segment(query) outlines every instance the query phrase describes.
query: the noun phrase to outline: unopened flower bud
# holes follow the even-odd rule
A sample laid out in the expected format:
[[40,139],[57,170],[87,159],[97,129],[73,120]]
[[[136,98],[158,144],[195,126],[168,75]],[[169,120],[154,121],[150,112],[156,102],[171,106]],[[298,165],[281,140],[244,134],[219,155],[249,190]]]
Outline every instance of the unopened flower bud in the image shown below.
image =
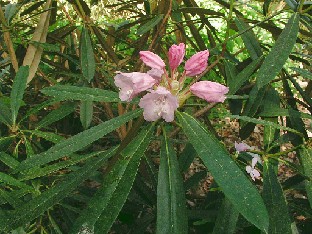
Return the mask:
[[139,53],[140,55],[140,59],[148,66],[152,68],[155,68],[161,70],[165,67],[165,63],[164,62],[159,56],[154,53],[150,51],[140,51]]
[[205,100],[208,102],[223,102],[226,98],[225,94],[227,94],[229,90],[229,88],[225,86],[215,82],[207,81],[200,81],[195,83],[190,87],[190,91],[196,96]]
[[186,76],[194,76],[199,74],[203,72],[206,68],[208,64],[207,62],[208,60],[209,55],[209,51],[207,50],[203,50],[205,51],[201,51],[192,56],[191,58],[186,61],[185,66]]

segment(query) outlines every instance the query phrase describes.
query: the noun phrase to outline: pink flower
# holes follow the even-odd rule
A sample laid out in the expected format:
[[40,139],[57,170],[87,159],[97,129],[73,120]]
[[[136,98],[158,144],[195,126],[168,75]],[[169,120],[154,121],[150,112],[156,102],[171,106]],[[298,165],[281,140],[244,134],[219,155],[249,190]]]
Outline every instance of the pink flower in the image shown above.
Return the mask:
[[215,82],[207,81],[201,81],[194,83],[190,88],[191,92],[198,97],[203,99],[209,102],[224,102],[225,98],[226,100],[225,94],[227,94],[229,90],[229,88],[225,86]]
[[178,101],[177,97],[171,94],[166,88],[159,86],[158,86],[157,90],[153,90],[149,93],[142,97],[139,103],[139,106],[144,109],[143,114],[145,120],[150,121],[155,121],[160,118],[162,118],[167,122],[172,122],[174,119],[174,112],[178,107]]
[[242,143],[237,143],[235,140],[235,148],[237,152],[241,152],[246,151],[250,149],[251,149],[251,147],[245,143],[241,142]]
[[152,70],[147,71],[148,76],[149,75],[156,80],[156,83],[159,84],[161,82],[162,76],[164,72],[165,71],[154,68],[150,69]]
[[194,76],[199,74],[203,72],[206,68],[208,64],[207,62],[208,60],[209,55],[209,51],[207,50],[203,50],[205,51],[201,51],[192,56],[191,58],[186,61],[185,66],[186,76]]
[[120,88],[119,96],[122,102],[123,101],[131,101],[137,94],[150,88],[156,83],[156,80],[149,75],[145,73],[135,72],[131,73],[121,73],[117,74],[114,78],[114,82],[116,86]]
[[169,64],[171,69],[174,70],[180,65],[184,58],[185,52],[185,44],[183,43],[178,44],[180,45],[172,45],[169,50],[168,54],[169,58]]
[[247,173],[249,173],[253,181],[255,181],[255,179],[260,179],[260,173],[259,171],[255,169],[255,166],[258,160],[255,156],[252,160],[252,164],[250,167],[249,165],[245,168]]
[[148,66],[152,68],[155,68],[161,70],[165,67],[165,64],[163,60],[157,55],[150,51],[141,51],[139,52],[140,56],[140,59]]

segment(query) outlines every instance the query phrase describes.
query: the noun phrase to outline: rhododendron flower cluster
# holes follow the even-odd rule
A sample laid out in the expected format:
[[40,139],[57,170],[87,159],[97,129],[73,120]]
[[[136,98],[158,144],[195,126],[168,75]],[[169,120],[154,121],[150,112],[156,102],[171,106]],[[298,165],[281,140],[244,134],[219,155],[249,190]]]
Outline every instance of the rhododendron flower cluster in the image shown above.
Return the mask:
[[185,54],[185,44],[181,43],[178,45],[172,45],[168,51],[169,69],[169,74],[166,68],[166,64],[158,55],[150,51],[140,51],[140,59],[151,69],[145,73],[138,72],[126,73],[119,72],[114,78],[116,86],[120,89],[119,96],[121,100],[129,102],[140,93],[147,90],[149,92],[140,99],[139,106],[144,109],[143,115],[146,121],[155,121],[162,118],[167,122],[172,122],[174,119],[174,113],[176,109],[186,101],[192,94],[209,102],[224,102],[225,96],[229,91],[228,87],[215,82],[207,81],[202,81],[196,82],[189,86],[185,87],[185,81],[187,77],[193,77],[202,73],[207,67],[209,54],[208,50],[201,51],[195,54],[185,62],[184,71],[180,73],[176,70],[183,61]]

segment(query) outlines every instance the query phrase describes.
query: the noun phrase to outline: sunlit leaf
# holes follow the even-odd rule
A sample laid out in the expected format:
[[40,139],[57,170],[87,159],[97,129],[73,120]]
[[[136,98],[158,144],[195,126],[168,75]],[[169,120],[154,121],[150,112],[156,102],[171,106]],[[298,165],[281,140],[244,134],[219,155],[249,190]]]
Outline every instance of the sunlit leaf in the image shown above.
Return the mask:
[[81,33],[80,44],[80,63],[83,76],[85,77],[88,82],[89,82],[93,79],[95,72],[95,62],[93,48],[89,34],[87,29],[83,28]]
[[35,155],[21,163],[17,170],[21,171],[30,169],[37,166],[37,167],[55,160],[75,152],[87,146],[91,143],[97,140],[132,119],[139,116],[142,112],[142,109],[137,110],[133,111],[102,123],[78,134],[59,143],[52,147],[48,150],[42,153]]
[[184,191],[182,175],[181,175],[177,158],[176,153],[170,141],[164,131],[164,138],[162,141],[160,157],[160,162],[158,178],[157,193],[157,222],[156,233],[161,234],[168,234],[166,233],[179,234],[188,233],[186,206],[185,191]]
[[143,25],[139,27],[137,31],[137,35],[142,35],[147,32],[154,28],[163,18],[163,14],[160,14],[150,19]]
[[78,170],[64,177],[62,181],[58,184],[42,193],[38,196],[27,202],[17,209],[13,211],[10,215],[6,216],[5,219],[0,222],[0,230],[11,230],[16,228],[22,226],[31,221],[40,215],[49,208],[57,203],[67,196],[78,186],[90,176],[102,165],[104,161],[112,155],[116,150],[110,150],[106,155],[94,159],[84,166]]
[[10,97],[11,101],[11,108],[12,118],[13,124],[15,124],[18,112],[21,105],[21,102],[23,98],[24,92],[26,88],[27,76],[28,78],[29,71],[29,67],[27,66],[23,66],[19,68],[19,69],[14,80],[12,89]]
[[276,234],[282,233],[286,233],[291,234],[291,224],[289,216],[289,213],[285,197],[281,186],[278,180],[275,172],[274,167],[269,161],[265,161],[263,167],[264,168],[263,175],[263,198],[265,202],[267,209],[269,213],[270,222],[269,229],[269,233]]
[[88,204],[86,209],[83,210],[74,225],[70,233],[81,233],[82,230],[92,230],[96,233],[107,233],[112,225],[126,200],[131,188],[136,175],[140,160],[146,149],[150,141],[153,131],[153,126],[151,125],[142,130],[135,139],[129,143],[121,153],[120,153],[118,161],[113,166],[112,170],[107,174],[102,183],[102,186],[91,199]]
[[198,155],[211,173],[218,184],[221,188],[225,195],[233,205],[248,221],[252,223],[260,229],[267,232],[269,223],[268,215],[263,201],[256,188],[249,180],[233,160],[222,144],[216,139],[214,135],[207,131],[202,124],[201,124],[191,116],[185,113],[178,112],[178,118],[184,132],[195,149],[197,151]]
[[119,102],[120,100],[118,96],[118,93],[112,91],[106,90],[104,90],[97,88],[81,87],[66,85],[56,85],[54,86],[42,89],[41,92],[47,95],[57,97],[58,100],[87,100],[91,101],[110,102]]

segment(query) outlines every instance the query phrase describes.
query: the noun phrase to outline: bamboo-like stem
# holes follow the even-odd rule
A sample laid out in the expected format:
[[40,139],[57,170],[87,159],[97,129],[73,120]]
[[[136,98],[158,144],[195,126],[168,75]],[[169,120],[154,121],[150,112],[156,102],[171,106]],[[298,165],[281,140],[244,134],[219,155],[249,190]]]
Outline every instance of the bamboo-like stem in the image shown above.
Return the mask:
[[[124,124],[119,128],[121,133],[121,138],[122,136],[121,140],[124,139],[127,134],[127,129],[126,124]],[[122,103],[118,103],[118,113],[119,115],[123,115],[125,112],[124,107],[123,109]]]
[[172,10],[172,0],[167,1],[169,2],[168,10],[165,16],[164,17],[162,22],[155,34],[150,45],[148,49],[149,50],[151,51],[154,46],[154,45],[159,37],[160,32],[163,30],[170,15]]
[[7,24],[4,13],[0,4],[0,20],[2,24],[4,39],[5,43],[7,47],[8,51],[11,61],[13,67],[16,73],[18,70],[18,63],[15,52],[13,44],[11,38],[8,26],[7,25]]

